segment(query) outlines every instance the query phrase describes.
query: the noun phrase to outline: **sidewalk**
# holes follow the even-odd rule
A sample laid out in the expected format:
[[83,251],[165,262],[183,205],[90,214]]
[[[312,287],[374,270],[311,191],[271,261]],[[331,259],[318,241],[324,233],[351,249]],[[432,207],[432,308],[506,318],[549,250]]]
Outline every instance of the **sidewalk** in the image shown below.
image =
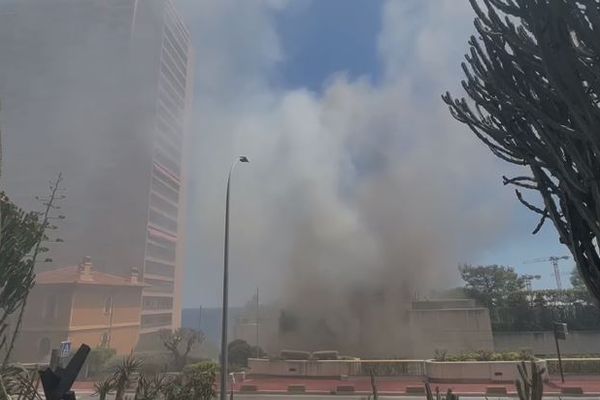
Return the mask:
[[[369,377],[353,377],[346,380],[332,379],[279,378],[250,378],[242,382],[237,382],[234,387],[234,391],[246,391],[256,389],[256,393],[287,393],[289,385],[304,386],[306,393],[323,394],[335,393],[339,386],[352,387],[357,394],[366,394],[371,393],[371,385]],[[559,395],[563,387],[571,388],[578,387],[582,389],[584,395],[600,395],[600,376],[580,376],[578,377],[567,377],[564,386],[559,379],[552,378],[545,386],[544,393],[550,395]],[[461,395],[485,395],[489,387],[498,390],[505,389],[508,395],[516,395],[516,388],[514,384],[510,383],[431,383],[432,390],[439,386],[440,391],[444,392],[451,388],[454,393]],[[411,391],[418,390],[424,386],[424,380],[417,377],[381,377],[376,379],[377,389],[380,394],[397,395],[407,394],[407,387]]]
[[[352,387],[355,394],[371,394],[371,386],[369,377],[352,377],[345,380],[332,379],[288,378],[267,377],[263,378],[249,378],[242,382],[237,382],[234,386],[234,392],[265,394],[287,394],[289,385],[304,386],[306,394],[334,394],[339,386]],[[585,396],[600,396],[600,376],[568,376],[564,385],[560,382],[560,378],[552,377],[550,381],[546,383],[544,393],[548,395],[560,395],[563,387],[577,387],[581,388]],[[501,384],[491,383],[431,383],[432,390],[439,386],[440,391],[445,392],[449,387],[456,394],[466,396],[480,396],[485,395],[488,388],[492,387],[497,390],[504,388],[509,396],[516,396],[516,389],[514,384],[506,383]],[[378,392],[382,395],[407,395],[407,389],[418,390],[423,387],[424,381],[418,377],[380,377],[376,379]],[[73,388],[80,393],[93,393],[93,382],[85,381],[75,383]]]

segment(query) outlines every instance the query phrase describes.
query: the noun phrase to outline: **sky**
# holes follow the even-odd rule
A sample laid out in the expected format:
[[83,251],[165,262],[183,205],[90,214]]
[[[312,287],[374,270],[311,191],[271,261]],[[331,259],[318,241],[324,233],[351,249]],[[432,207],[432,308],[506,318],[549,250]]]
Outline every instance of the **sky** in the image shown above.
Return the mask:
[[[389,247],[397,259],[414,257],[411,233],[426,242],[435,267],[426,279],[440,279],[445,286],[458,285],[457,263],[510,265],[525,274],[540,274],[543,278],[533,283],[534,288],[555,287],[551,264],[522,264],[527,259],[569,253],[559,242],[550,223],[536,236],[530,235],[538,219],[518,204],[512,188],[502,186],[502,175],[515,174],[515,167],[496,160],[468,129],[452,119],[440,97],[446,89],[460,96],[461,64],[473,26],[473,13],[466,1],[303,0],[297,1],[273,0],[176,0],[176,4],[191,30],[196,54],[195,101],[189,159],[190,177],[187,254],[184,307],[213,306],[220,303],[225,176],[235,155],[247,154],[251,162],[237,167],[232,177],[231,304],[244,304],[259,286],[268,300],[284,296],[290,280],[298,278],[294,254],[318,253],[317,262],[332,266],[318,269],[319,276],[353,275],[353,279],[366,279],[370,264],[385,264]],[[305,241],[322,244],[326,251],[298,245],[308,231],[314,236]],[[571,261],[562,262],[563,282],[568,281]]]

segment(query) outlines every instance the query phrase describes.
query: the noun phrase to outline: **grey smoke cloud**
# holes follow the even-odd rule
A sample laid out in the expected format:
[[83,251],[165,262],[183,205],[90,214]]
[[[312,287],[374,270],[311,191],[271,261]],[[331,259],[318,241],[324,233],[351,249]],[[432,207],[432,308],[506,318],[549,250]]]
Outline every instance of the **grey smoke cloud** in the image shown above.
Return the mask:
[[[473,257],[506,233],[514,204],[509,193],[498,186],[500,175],[497,165],[482,146],[450,118],[438,95],[444,90],[455,87],[459,63],[472,18],[467,5],[448,0],[437,2],[386,2],[383,12],[383,25],[378,44],[385,77],[376,85],[366,79],[334,74],[319,94],[304,90],[285,90],[267,84],[285,53],[278,40],[272,18],[286,2],[179,2],[195,30],[198,52],[198,78],[194,159],[192,163],[193,194],[186,304],[218,304],[220,293],[224,185],[229,163],[236,154],[247,154],[252,162],[235,172],[232,206],[232,302],[243,303],[258,286],[266,297],[326,314],[346,301],[340,294],[359,284],[387,288],[391,291],[410,286],[425,294],[430,288],[448,286],[456,282],[456,263]],[[418,17],[409,11],[421,7]]]

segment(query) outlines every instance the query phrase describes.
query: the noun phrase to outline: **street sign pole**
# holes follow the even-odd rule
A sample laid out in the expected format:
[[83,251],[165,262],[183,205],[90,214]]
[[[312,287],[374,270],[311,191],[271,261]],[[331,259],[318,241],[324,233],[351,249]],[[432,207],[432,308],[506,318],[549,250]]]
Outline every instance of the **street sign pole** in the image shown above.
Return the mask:
[[557,353],[561,378],[562,383],[565,382],[561,355],[560,351],[559,340],[565,340],[567,332],[567,325],[564,323],[560,323],[554,322],[554,335]]

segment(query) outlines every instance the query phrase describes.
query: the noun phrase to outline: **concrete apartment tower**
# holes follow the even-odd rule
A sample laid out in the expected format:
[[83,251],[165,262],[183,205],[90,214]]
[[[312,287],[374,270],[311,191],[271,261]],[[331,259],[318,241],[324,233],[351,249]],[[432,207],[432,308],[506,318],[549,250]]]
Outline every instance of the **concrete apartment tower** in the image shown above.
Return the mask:
[[83,255],[90,256],[99,271],[126,276],[136,267],[145,286],[142,297],[141,335],[180,326],[185,222],[186,175],[185,170],[185,142],[192,99],[193,73],[193,54],[189,32],[170,0],[3,0],[0,4],[0,92],[4,155],[2,185],[13,201],[27,209],[39,208],[34,196],[46,194],[49,180],[62,171],[67,196],[62,202],[60,212],[66,216],[55,235],[65,242],[49,246],[52,263],[39,266],[40,270],[76,265]]

